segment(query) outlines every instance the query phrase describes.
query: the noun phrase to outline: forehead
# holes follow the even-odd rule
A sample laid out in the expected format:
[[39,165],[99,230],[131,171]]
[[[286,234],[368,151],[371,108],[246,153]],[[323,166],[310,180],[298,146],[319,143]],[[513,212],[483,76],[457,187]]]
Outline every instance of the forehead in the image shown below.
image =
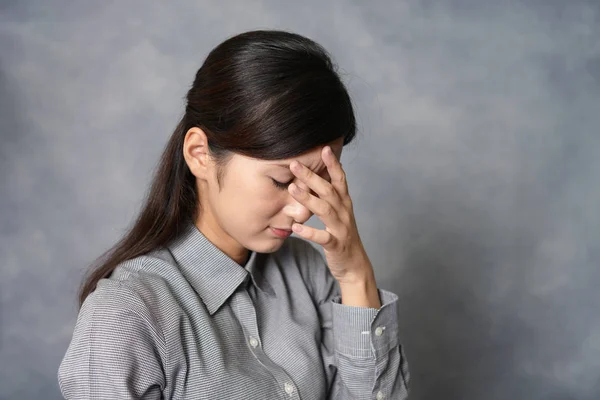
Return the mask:
[[258,168],[262,170],[285,170],[289,171],[289,166],[292,161],[296,160],[306,166],[314,172],[321,173],[327,169],[321,157],[322,150],[327,145],[331,147],[333,152],[338,160],[340,159],[343,147],[343,137],[323,145],[320,145],[301,154],[290,158],[275,160],[266,160],[254,158],[238,154],[234,154],[232,159],[228,164],[228,169],[235,168],[249,171]]
[[329,145],[336,156],[336,158],[340,159],[343,147],[343,137],[337,140],[324,145],[318,146],[300,155],[289,158],[278,160],[261,161],[267,166],[271,167],[276,166],[288,168],[292,161],[296,160],[314,171],[324,170],[326,167],[321,156],[323,148],[327,145]]

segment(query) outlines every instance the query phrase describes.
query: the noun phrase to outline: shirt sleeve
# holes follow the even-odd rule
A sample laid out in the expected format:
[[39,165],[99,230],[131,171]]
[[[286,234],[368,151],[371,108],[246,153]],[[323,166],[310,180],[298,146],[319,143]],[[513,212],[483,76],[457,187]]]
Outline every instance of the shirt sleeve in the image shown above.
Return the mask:
[[156,328],[151,315],[139,297],[129,288],[118,282],[110,282],[110,286],[100,286],[87,297],[79,313],[71,342],[58,370],[58,381],[64,399],[161,399],[165,381],[162,363],[164,352],[164,340],[161,333]]
[[365,307],[358,307],[341,304],[341,293],[338,282],[331,273],[321,253],[310,245],[313,250],[309,257],[317,302],[321,319],[322,333],[322,353],[329,391],[327,398],[331,400],[344,399],[373,399],[380,400],[389,399],[400,400],[408,398],[410,376],[407,361],[399,339],[398,322],[398,295],[382,289],[378,289],[382,307],[378,309]]

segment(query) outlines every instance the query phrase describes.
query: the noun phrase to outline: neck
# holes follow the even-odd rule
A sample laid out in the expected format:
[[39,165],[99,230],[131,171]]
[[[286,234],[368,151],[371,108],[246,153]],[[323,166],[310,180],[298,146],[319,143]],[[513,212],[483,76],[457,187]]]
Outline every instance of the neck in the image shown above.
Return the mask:
[[195,224],[199,230],[207,239],[224,253],[240,265],[244,266],[248,260],[250,255],[250,251],[242,246],[219,227],[215,220],[207,215],[198,218]]

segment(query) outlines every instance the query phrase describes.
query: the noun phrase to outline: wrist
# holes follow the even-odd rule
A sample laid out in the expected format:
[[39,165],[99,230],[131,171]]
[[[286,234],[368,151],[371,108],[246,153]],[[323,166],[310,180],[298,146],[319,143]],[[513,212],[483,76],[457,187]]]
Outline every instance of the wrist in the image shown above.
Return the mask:
[[381,304],[375,278],[373,274],[367,274],[366,276],[358,277],[340,282],[340,286],[342,299],[342,304],[358,307],[365,307],[379,309]]

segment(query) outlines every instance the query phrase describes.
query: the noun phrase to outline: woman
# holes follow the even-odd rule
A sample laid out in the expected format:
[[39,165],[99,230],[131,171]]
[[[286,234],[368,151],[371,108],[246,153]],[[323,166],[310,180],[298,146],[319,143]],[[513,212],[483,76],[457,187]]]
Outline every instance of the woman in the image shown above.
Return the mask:
[[[404,399],[407,395],[409,375],[397,328],[397,295],[376,287],[373,268],[359,237],[345,175],[339,161],[343,146],[355,138],[356,126],[351,100],[326,51],[314,41],[290,32],[261,30],[242,33],[223,42],[208,54],[187,94],[186,109],[163,154],[146,203],[130,232],[104,256],[83,284],[80,295],[80,310],[71,343],[57,373],[61,391],[66,399],[136,398],[153,399]],[[321,231],[303,224],[315,213],[327,228]],[[311,243],[324,247],[325,259]],[[301,238],[289,237],[293,230]]]

